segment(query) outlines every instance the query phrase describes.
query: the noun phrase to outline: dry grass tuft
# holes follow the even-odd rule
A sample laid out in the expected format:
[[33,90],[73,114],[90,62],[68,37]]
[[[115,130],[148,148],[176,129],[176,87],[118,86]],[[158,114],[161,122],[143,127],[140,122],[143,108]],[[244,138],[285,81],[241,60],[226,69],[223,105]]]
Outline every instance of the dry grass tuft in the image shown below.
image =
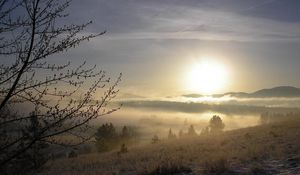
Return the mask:
[[254,175],[268,175],[269,173],[268,172],[262,165],[258,164],[254,164],[251,168],[250,173]]
[[152,170],[149,171],[144,173],[140,173],[143,175],[171,175],[180,174],[191,173],[192,171],[192,169],[187,166],[181,165],[174,163],[166,163],[168,164],[163,164],[158,166]]
[[215,175],[223,174],[229,172],[230,172],[230,166],[229,162],[226,158],[222,157],[218,158],[217,158],[206,160],[204,163],[203,170],[205,173],[212,174],[217,174]]

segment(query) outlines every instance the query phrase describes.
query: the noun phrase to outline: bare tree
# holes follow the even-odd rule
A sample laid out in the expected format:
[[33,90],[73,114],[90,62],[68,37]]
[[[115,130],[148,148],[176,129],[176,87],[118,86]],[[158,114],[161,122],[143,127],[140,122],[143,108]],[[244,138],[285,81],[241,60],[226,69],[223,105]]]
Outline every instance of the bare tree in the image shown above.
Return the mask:
[[[81,33],[91,22],[80,25],[71,24],[67,25],[59,23],[60,19],[67,17],[65,10],[69,6],[70,0],[0,0],[0,57],[1,61],[0,72],[0,174],[8,173],[12,174],[14,171],[7,171],[13,166],[20,165],[19,161],[27,154],[32,154],[32,150],[38,145],[47,144],[73,145],[82,143],[91,138],[84,132],[90,129],[89,122],[101,116],[109,114],[120,108],[118,107],[112,108],[108,106],[109,102],[115,97],[118,91],[116,87],[120,80],[121,75],[113,82],[107,77],[105,72],[101,70],[97,71],[96,66],[88,66],[85,62],[77,66],[71,65],[71,62],[63,64],[55,64],[51,63],[51,58],[69,49],[77,46],[82,42],[98,36],[103,35],[106,31],[97,34],[83,35]],[[71,142],[67,143],[57,140],[57,136],[62,134],[68,134],[77,138],[76,142]],[[11,109],[26,106],[26,109],[31,109],[31,113],[28,112],[18,113]],[[28,163],[22,164],[21,169],[33,169],[36,165]],[[96,95],[101,97],[95,98]]]

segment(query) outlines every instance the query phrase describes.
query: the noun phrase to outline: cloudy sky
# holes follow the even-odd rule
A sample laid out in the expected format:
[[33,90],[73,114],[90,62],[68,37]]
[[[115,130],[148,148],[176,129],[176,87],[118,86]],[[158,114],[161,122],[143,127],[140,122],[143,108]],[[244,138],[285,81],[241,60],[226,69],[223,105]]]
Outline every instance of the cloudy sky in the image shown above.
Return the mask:
[[[123,72],[123,81],[121,85],[121,92],[144,96],[173,95],[187,93],[205,93],[187,87],[187,76],[195,64],[199,62],[213,60],[226,69],[226,81],[222,87],[209,93],[220,93],[230,91],[253,91],[263,88],[268,88],[281,85],[287,85],[300,87],[299,77],[300,73],[300,12],[300,0],[166,0],[84,0],[73,0],[70,9],[70,21],[79,23],[91,20],[95,22],[84,32],[91,33],[96,33],[104,30],[108,31],[105,35],[83,44],[75,50],[71,51],[67,58],[72,58],[76,62],[85,59],[92,64],[96,64],[109,72],[114,77],[118,72]],[[205,84],[204,80],[198,80],[196,75],[193,81]]]

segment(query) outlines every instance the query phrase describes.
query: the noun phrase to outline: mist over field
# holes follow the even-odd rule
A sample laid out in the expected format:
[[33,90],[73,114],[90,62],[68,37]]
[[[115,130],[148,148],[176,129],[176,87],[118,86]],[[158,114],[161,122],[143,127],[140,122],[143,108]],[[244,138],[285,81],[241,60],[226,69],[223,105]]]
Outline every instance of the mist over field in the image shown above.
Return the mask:
[[196,130],[200,133],[201,129],[205,128],[210,118],[214,115],[219,115],[226,124],[225,130],[229,130],[242,128],[259,125],[261,124],[261,114],[268,112],[271,113],[282,113],[299,112],[300,101],[300,97],[279,97],[257,98],[248,98],[232,97],[228,95],[223,97],[214,97],[210,96],[194,97],[188,97],[184,96],[156,98],[142,97],[135,95],[131,95],[127,94],[122,100],[122,93],[117,101],[118,104],[122,104],[122,108],[110,116],[102,118],[100,123],[111,122],[115,123],[117,125],[129,125],[138,126],[144,130],[148,137],[152,137],[153,134],[157,134],[163,137],[167,137],[167,131],[171,128],[177,133],[181,130],[187,130],[190,125],[194,125]]

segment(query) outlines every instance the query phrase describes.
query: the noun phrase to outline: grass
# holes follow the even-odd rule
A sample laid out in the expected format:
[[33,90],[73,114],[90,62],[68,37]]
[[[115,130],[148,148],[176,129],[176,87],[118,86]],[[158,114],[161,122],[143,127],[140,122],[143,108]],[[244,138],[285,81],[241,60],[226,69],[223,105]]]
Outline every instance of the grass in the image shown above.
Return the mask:
[[207,160],[205,161],[203,166],[204,168],[204,173],[211,174],[223,174],[227,172],[230,172],[230,165],[227,159],[222,157],[223,158],[218,158]]
[[259,164],[254,164],[253,166],[252,164],[251,170],[251,174],[256,175],[266,175],[270,173],[261,165]]
[[[270,160],[285,160],[291,157],[300,157],[300,119],[294,120],[253,127],[230,131],[213,135],[189,137],[172,140],[164,140],[159,143],[133,147],[129,147],[127,153],[120,156],[117,155],[118,150],[100,154],[96,153],[81,155],[75,158],[68,159],[64,158],[49,162],[41,175],[54,175],[58,174],[65,175],[132,175],[140,174],[142,175],[167,174],[204,174],[218,174],[235,173],[256,174],[268,172],[264,165]],[[258,162],[261,166],[257,166],[254,162]]]
[[169,162],[171,163],[166,163],[158,166],[149,172],[140,173],[138,174],[147,175],[175,175],[187,173],[191,173],[192,171],[192,169],[187,166],[182,165],[175,163]]

